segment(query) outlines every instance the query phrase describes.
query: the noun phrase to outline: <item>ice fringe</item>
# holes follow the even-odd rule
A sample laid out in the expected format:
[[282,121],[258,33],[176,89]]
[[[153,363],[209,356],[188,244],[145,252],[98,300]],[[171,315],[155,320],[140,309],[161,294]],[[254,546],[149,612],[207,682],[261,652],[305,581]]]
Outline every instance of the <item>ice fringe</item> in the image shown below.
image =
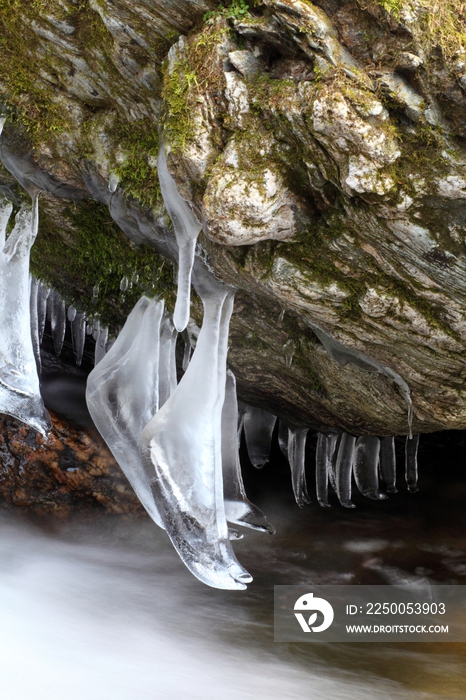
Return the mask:
[[148,473],[152,470],[151,488],[164,526],[175,548],[188,569],[200,580],[210,586],[222,589],[244,589],[253,578],[238,562],[230,543],[223,497],[221,430],[222,426],[222,409],[225,396],[227,347],[229,323],[233,306],[234,291],[210,275],[198,276],[195,287],[204,305],[204,319],[192,359],[176,390],[144,428],[141,439],[143,460]]
[[235,523],[252,529],[264,531],[273,534],[276,530],[267,520],[265,514],[247,498],[244,488],[239,457],[238,432],[237,428],[238,420],[238,409],[236,391],[236,381],[232,372],[228,369],[226,378],[225,399],[222,412],[222,467],[225,513],[228,522]]
[[31,248],[37,235],[38,219],[38,202],[37,195],[33,196],[32,207],[23,205],[15,218],[15,227],[6,239],[6,228],[12,212],[12,204],[0,194],[0,317],[1,321],[0,338],[0,411],[19,419],[45,435],[51,429],[51,422],[40,395],[39,382],[31,332],[29,258]]

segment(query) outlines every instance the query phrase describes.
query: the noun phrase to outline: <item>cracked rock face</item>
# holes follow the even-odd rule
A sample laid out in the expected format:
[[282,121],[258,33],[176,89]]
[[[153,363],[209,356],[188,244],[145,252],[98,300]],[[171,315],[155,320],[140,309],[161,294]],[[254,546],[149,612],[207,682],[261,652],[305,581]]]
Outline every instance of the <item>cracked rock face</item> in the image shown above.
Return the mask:
[[[160,254],[173,261],[173,233],[159,194],[156,167],[160,133],[167,153],[169,168],[180,191],[205,225],[197,250],[219,277],[238,288],[232,322],[229,360],[241,397],[303,427],[334,426],[356,434],[407,434],[407,406],[393,375],[409,385],[414,410],[413,432],[466,428],[466,200],[466,107],[464,26],[449,0],[441,20],[454,22],[443,35],[441,23],[429,24],[431,4],[402,0],[399,14],[389,15],[382,2],[267,0],[240,14],[234,2],[219,11],[215,1],[156,0],[138,6],[131,0],[82,4],[48,1],[41,6],[27,2],[21,18],[5,12],[2,19],[5,51],[0,72],[0,98],[9,117],[0,142],[0,156],[6,169],[0,183],[20,198],[9,172],[24,185],[31,181],[46,190],[47,236],[76,244],[76,212],[93,198],[134,243],[154,246],[154,264],[162,268]],[[338,362],[330,356],[313,328],[344,345],[352,358],[363,356],[387,371],[368,371],[355,361]],[[70,300],[84,283],[70,273],[66,282]],[[94,282],[105,289],[110,261]],[[25,51],[16,42],[20,31]],[[195,301],[192,314],[200,321]],[[36,250],[40,261],[41,233]]]

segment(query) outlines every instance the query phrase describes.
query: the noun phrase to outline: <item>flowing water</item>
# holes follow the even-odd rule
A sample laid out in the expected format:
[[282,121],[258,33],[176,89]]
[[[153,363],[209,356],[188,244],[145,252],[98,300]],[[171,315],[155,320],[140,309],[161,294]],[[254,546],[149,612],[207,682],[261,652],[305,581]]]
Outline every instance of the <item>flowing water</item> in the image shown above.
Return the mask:
[[[277,448],[272,462],[259,471],[244,463],[245,482],[250,496],[263,508],[278,531],[275,536],[246,530],[244,539],[234,543],[238,559],[255,577],[245,592],[224,591],[207,588],[190,575],[163,533],[147,518],[135,519],[98,515],[77,515],[67,520],[33,520],[5,513],[0,519],[0,672],[2,696],[11,700],[135,700],[195,700],[305,699],[450,699],[466,697],[466,644],[286,644],[273,642],[273,584],[324,583],[385,583],[424,576],[434,582],[463,584],[466,580],[466,483],[461,476],[464,460],[462,439],[439,436],[420,449],[421,493],[413,495],[403,491],[380,504],[356,497],[357,510],[345,511],[332,499],[332,509],[321,509],[316,503],[313,488],[309,488],[313,503],[300,510],[294,503],[287,466]],[[312,460],[313,440],[309,440],[308,463]],[[312,472],[308,469],[308,485],[312,485]]]

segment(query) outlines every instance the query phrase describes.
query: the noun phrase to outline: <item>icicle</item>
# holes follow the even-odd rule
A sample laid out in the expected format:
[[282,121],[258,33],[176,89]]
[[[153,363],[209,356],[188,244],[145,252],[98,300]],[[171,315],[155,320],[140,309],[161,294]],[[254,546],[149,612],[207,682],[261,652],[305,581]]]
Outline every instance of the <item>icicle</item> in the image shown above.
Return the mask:
[[92,336],[94,340],[95,341],[96,341],[100,331],[100,321],[98,318],[94,318],[92,328]]
[[286,308],[282,307],[278,318],[278,322],[281,324],[283,322],[285,314],[285,309]]
[[120,290],[123,292],[127,291],[129,287],[129,279],[126,275],[124,276],[123,276],[120,282]]
[[33,198],[32,207],[22,206],[16,217],[14,228],[6,241],[6,228],[13,205],[0,195],[0,387],[0,412],[13,416],[24,422],[45,435],[50,430],[51,422],[40,395],[39,382],[31,335],[29,272],[30,250],[37,234],[38,218],[38,204],[37,197]]
[[341,443],[342,433],[335,434],[330,435],[329,450],[329,481],[335,493],[337,493],[336,470],[336,466],[339,448]]
[[116,190],[120,181],[120,176],[116,174],[112,171],[109,176],[108,187],[108,191],[113,194]]
[[331,469],[332,439],[336,436],[318,433],[316,453],[316,494],[319,505],[323,507],[330,507],[328,500],[328,485],[330,469]]
[[100,283],[95,284],[92,291],[92,300],[95,301],[98,299],[100,291]]
[[40,284],[38,292],[38,324],[39,342],[42,343],[45,328],[47,312],[47,303],[51,290],[42,284]]
[[85,331],[86,335],[91,336],[93,333],[93,324],[91,323],[86,323],[86,326]]
[[336,462],[336,488],[338,498],[342,506],[349,508],[355,507],[351,500],[351,483],[353,459],[356,437],[343,432],[341,439]]
[[176,359],[176,352],[177,332],[175,328],[170,314],[167,313],[164,317],[162,322],[160,334],[159,384],[159,408],[165,403],[176,388],[177,384]]
[[382,500],[388,497],[384,494],[379,491],[378,473],[378,467],[380,447],[380,442],[378,438],[374,436],[360,436],[356,442],[353,467],[356,484],[360,492],[365,496],[373,500]]
[[396,466],[395,443],[394,437],[387,437],[380,440],[380,475],[388,493],[397,493],[396,482]]
[[38,298],[40,283],[36,278],[32,277],[30,279],[30,313],[31,333],[31,337],[38,375],[40,376],[41,370],[41,361],[40,344],[39,331],[38,308]]
[[261,468],[269,461],[273,431],[277,417],[262,409],[248,406],[244,415],[244,430],[249,458],[253,466],[257,468]]
[[307,490],[305,471],[305,448],[308,429],[301,429],[289,428],[288,439],[288,460],[290,465],[292,478],[292,483],[295,500],[300,508],[311,502]]
[[47,309],[50,319],[53,343],[56,355],[59,356],[61,352],[64,340],[66,328],[66,313],[65,302],[57,291],[52,290],[48,298],[48,305]]
[[244,487],[238,451],[238,410],[236,392],[236,381],[232,372],[228,369],[226,381],[225,398],[222,413],[222,465],[225,513],[228,522],[273,534],[275,533],[275,528],[267,522],[267,518],[262,511],[248,500]]
[[294,354],[295,352],[296,346],[293,340],[289,339],[283,346],[283,353],[285,357],[285,364],[287,368],[291,368]]
[[415,493],[419,490],[418,485],[418,473],[417,456],[419,441],[419,433],[411,438],[407,435],[405,446],[405,476],[408,489],[411,493]]
[[5,116],[1,116],[0,119],[0,136],[1,136],[6,119],[6,117]]
[[186,371],[190,361],[192,348],[188,332],[186,329],[182,334],[184,345],[184,350],[183,354],[182,367],[183,371]]
[[102,360],[106,353],[106,347],[108,336],[108,327],[100,327],[98,333],[95,345],[95,357],[94,364],[97,365]]
[[170,538],[184,563],[198,579],[211,586],[223,589],[243,589],[252,578],[238,562],[230,544],[224,506],[221,452],[221,424],[225,390],[229,323],[233,306],[233,291],[211,277],[203,280],[197,279],[196,289],[204,304],[204,320],[193,357],[176,390],[143,430],[141,441],[143,459],[147,470],[154,473],[152,488],[161,517]]
[[72,305],[70,305],[67,312],[67,317],[69,322],[72,323],[74,320],[76,316],[77,312],[76,308]]
[[280,418],[279,422],[278,435],[278,441],[279,447],[283,455],[288,459],[288,426]]
[[177,243],[179,248],[178,275],[178,285],[177,296],[173,320],[176,328],[180,333],[186,328],[189,321],[191,276],[197,238],[201,229],[201,225],[191,210],[188,204],[180,195],[173,179],[168,170],[164,147],[161,142],[159,150],[157,166],[160,185],[164,202],[173,224]]
[[162,301],[151,300],[143,296],[133,309],[113,346],[89,375],[86,392],[87,405],[93,421],[121,467],[145,509],[157,525],[164,527],[151,490],[150,482],[140,456],[140,440],[142,429],[158,409],[158,386],[160,325],[164,305]]
[[71,330],[73,350],[75,357],[76,363],[79,367],[81,365],[85,342],[86,332],[86,317],[84,313],[77,312],[71,324]]

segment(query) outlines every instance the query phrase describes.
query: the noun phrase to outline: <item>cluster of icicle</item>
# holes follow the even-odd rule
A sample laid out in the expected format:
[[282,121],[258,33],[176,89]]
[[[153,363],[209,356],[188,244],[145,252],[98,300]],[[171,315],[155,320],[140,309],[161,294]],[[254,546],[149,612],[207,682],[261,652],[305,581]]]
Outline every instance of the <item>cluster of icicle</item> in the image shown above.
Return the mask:
[[30,294],[31,333],[36,360],[40,373],[40,347],[42,343],[46,321],[49,319],[54,349],[57,356],[61,354],[64,342],[67,324],[70,325],[73,351],[77,366],[81,365],[87,335],[92,335],[95,342],[95,364],[99,363],[109,347],[108,328],[101,325],[99,320],[95,319],[91,322],[87,322],[85,312],[80,312],[72,305],[66,306],[65,301],[57,291],[49,288],[38,279],[31,277]]
[[[394,437],[362,436],[358,437],[342,432],[329,432],[317,434],[315,474],[317,502],[323,507],[330,507],[328,499],[328,485],[333,488],[341,505],[348,508],[354,508],[351,498],[353,476],[358,490],[366,497],[373,500],[387,499],[386,493],[396,493],[396,462]],[[277,418],[263,409],[243,406],[238,430],[243,429],[249,458],[253,466],[260,469],[269,461],[273,433]],[[305,472],[305,455],[308,430],[301,428],[290,428],[280,421],[278,433],[278,440],[281,451],[287,458],[290,465],[293,490],[296,502],[301,507],[311,502],[308,494]],[[414,494],[418,489],[417,483],[418,479],[417,454],[420,435],[406,436],[405,451],[405,476],[408,490]]]

